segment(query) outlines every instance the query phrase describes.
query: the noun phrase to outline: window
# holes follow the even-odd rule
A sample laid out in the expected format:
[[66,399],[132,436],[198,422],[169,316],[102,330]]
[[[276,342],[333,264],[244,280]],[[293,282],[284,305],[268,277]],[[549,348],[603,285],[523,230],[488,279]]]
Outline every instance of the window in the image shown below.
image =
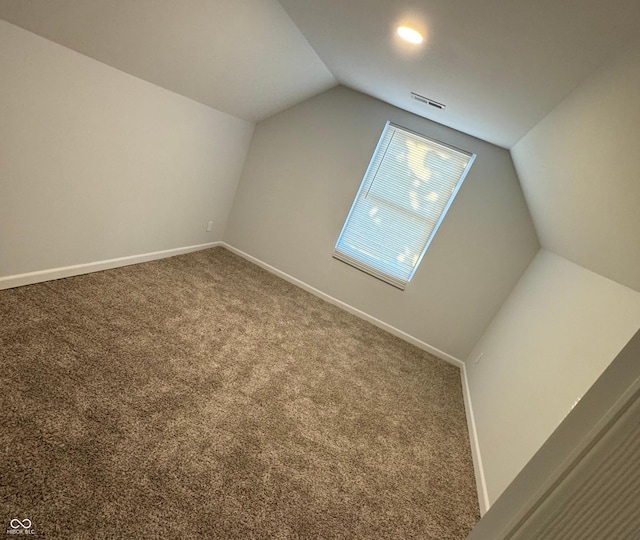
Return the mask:
[[334,252],[334,257],[402,290],[411,279],[473,162],[475,155],[427,138],[395,125],[387,123],[339,237]]

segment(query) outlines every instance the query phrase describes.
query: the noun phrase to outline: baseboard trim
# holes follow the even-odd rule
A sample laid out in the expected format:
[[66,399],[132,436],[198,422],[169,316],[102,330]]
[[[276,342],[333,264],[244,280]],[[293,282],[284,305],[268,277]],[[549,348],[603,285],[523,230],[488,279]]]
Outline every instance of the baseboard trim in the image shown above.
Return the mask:
[[475,475],[480,511],[482,516],[488,510],[490,505],[480,450],[475,419],[467,376],[465,362],[446,353],[409,334],[346,303],[337,299],[251,255],[230,245],[225,242],[221,242],[221,246],[249,261],[324,300],[343,309],[348,312],[362,319],[367,321],[384,330],[457,367],[461,370],[461,378],[462,388]]
[[489,510],[490,504],[479,443],[475,418],[467,374],[466,365],[465,363],[461,369],[461,379],[470,443],[476,481],[477,492],[481,517]]
[[285,280],[330,303],[380,328],[461,369],[461,379],[470,440],[477,485],[480,510],[482,515],[489,509],[489,502],[479,446],[475,421],[467,377],[465,362],[391,325],[323,292],[308,284],[224,242],[219,241],[210,243],[194,245],[94,262],[2,277],[0,277],[0,290],[38,283],[136,264],[221,246]]
[[117,258],[70,266],[8,276],[0,278],[0,290],[68,277],[90,273],[160,259],[219,246],[222,243],[218,241],[210,243],[189,246]]
[[464,362],[391,325],[364,312],[292,276],[249,254],[230,245],[222,241],[221,246],[268,271],[326,301],[341,308],[350,313],[358,317],[371,323],[380,328],[457,367],[463,369]]

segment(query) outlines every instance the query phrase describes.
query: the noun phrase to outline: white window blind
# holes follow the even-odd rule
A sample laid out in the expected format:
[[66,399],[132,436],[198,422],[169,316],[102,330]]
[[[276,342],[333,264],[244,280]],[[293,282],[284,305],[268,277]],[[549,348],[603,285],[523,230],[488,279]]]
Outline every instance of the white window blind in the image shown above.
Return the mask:
[[427,138],[390,123],[387,123],[335,247],[334,257],[403,290],[412,277],[474,160],[474,155]]

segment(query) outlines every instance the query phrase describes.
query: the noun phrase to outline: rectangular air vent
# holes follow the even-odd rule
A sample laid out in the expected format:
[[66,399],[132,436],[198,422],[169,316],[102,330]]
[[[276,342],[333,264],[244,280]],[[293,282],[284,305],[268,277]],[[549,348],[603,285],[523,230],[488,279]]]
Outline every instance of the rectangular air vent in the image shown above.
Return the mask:
[[411,95],[412,99],[424,103],[433,107],[440,110],[446,110],[446,105],[431,99],[412,92]]

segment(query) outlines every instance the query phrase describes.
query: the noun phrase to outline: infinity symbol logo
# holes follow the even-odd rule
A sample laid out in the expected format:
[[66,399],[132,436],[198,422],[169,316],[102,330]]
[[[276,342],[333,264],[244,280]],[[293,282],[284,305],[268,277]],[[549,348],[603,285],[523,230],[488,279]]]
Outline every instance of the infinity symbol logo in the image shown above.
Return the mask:
[[22,528],[25,529],[30,529],[32,525],[32,523],[30,519],[25,519],[25,520],[21,522],[20,520],[14,518],[10,522],[10,526],[14,529]]

